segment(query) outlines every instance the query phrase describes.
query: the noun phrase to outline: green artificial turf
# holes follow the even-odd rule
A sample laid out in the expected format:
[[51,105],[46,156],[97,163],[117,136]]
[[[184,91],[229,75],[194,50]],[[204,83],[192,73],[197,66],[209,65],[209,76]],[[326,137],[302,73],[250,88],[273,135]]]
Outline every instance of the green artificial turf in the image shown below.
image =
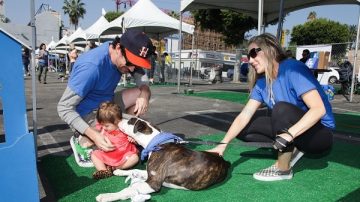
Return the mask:
[[[337,132],[342,132],[351,133],[351,135],[358,136],[360,137],[360,113],[335,113],[336,129]],[[194,94],[186,94],[189,96],[194,96],[207,98],[224,100],[237,103],[244,104],[248,101],[249,95],[248,93],[239,92],[225,91],[205,91],[203,92],[194,92]]]
[[[326,155],[318,156],[309,156],[305,155],[296,165],[294,169],[294,178],[291,180],[272,182],[264,182],[253,180],[252,173],[269,166],[274,162],[275,156],[274,152],[269,149],[265,149],[235,145],[230,145],[225,154],[224,158],[232,163],[232,167],[227,179],[223,183],[215,185],[206,190],[196,191],[188,191],[162,188],[160,192],[152,194],[152,201],[162,202],[175,201],[181,201],[185,202],[194,201],[207,201],[211,202],[226,201],[360,201],[360,146],[354,145],[336,142],[331,152]],[[45,174],[51,186],[58,201],[95,201],[95,198],[98,194],[108,192],[116,192],[128,186],[124,181],[124,177],[114,176],[110,178],[102,180],[94,180],[90,177],[95,170],[94,168],[80,168],[76,164],[73,156],[65,157],[48,156],[43,158],[39,166],[45,171]],[[217,141],[221,140],[222,135],[208,135],[201,138],[203,140]],[[208,146],[198,146],[195,150],[205,150],[211,148]],[[136,168],[144,168],[144,165],[140,165]],[[236,143],[237,139],[232,142]]]
[[238,92],[228,91],[205,91],[203,92],[196,92],[193,94],[188,94],[186,95],[193,96],[202,97],[214,99],[218,99],[228,101],[234,102],[242,104],[246,104],[246,101],[247,103],[249,97],[249,93]]
[[333,115],[335,116],[336,124],[336,131],[353,133],[352,134],[352,135],[360,137],[360,113],[344,113],[340,114],[336,113]]

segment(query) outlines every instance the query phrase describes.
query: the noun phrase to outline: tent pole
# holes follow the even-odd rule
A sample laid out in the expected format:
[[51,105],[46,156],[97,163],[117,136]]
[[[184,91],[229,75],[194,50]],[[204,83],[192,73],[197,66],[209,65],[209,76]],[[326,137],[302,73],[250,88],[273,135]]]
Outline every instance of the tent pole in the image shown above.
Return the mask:
[[280,1],[279,16],[278,23],[277,34],[277,38],[280,42],[281,38],[283,25],[283,14],[284,0],[282,0]]
[[262,32],[263,18],[263,6],[264,0],[258,0],[259,4],[258,2],[258,34],[259,36]]
[[[357,65],[357,60],[358,46],[359,40],[360,24],[360,5],[359,8],[359,14],[358,25],[356,41],[355,49],[354,60],[354,65],[352,75],[351,89],[350,98],[350,102],[352,102],[354,90],[355,74],[356,69]],[[360,69],[359,72],[358,77],[360,73]],[[359,3],[359,0],[358,1]]]
[[[183,12],[181,11],[180,12],[180,19],[179,32],[178,49],[179,50],[178,53],[179,53],[178,58],[179,63],[178,64],[178,80],[177,93],[180,93],[180,77],[181,73],[180,75],[181,67],[181,52],[182,46],[181,48],[182,44],[182,16]],[[179,9],[181,10],[181,8]]]
[[[161,57],[163,53],[162,54],[161,45],[160,33],[157,33],[157,38],[159,39],[157,39],[159,43],[158,44],[158,50],[159,54],[157,58],[158,63],[160,68],[159,83],[163,83],[160,81],[164,81],[165,84],[165,79],[166,78],[162,78],[162,76],[166,77],[164,76],[166,75],[162,75],[162,73],[161,69],[164,68],[166,68],[164,67],[166,66],[162,67],[163,63],[162,65],[162,59]],[[154,72],[153,74],[155,74],[155,70]],[[153,76],[154,79],[154,75]]]
[[33,130],[35,146],[35,150],[36,160],[37,158],[37,112],[37,108],[36,89],[36,83],[35,81],[36,77],[36,73],[35,68],[36,68],[35,64],[35,60],[36,40],[36,35],[35,16],[35,0],[31,0],[30,5],[31,24],[32,30],[32,43],[31,62],[32,66],[31,64],[32,70],[31,68],[32,76],[32,98],[33,118]]
[[193,32],[192,37],[192,51],[191,58],[190,73],[190,79],[189,86],[192,86],[193,70],[194,66],[195,66],[194,63],[194,46],[195,36]]

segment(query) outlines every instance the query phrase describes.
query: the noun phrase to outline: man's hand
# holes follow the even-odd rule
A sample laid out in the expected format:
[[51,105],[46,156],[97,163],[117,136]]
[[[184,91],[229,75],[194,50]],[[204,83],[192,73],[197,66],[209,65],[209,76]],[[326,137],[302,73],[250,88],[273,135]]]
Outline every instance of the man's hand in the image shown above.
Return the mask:
[[115,148],[107,137],[102,134],[100,134],[104,132],[103,130],[101,133],[97,131],[90,127],[86,129],[85,133],[94,143],[98,148],[102,150],[108,152],[106,151],[111,151],[115,149]]
[[94,140],[94,142],[99,149],[101,149],[101,150],[106,152],[114,150],[115,148],[107,137],[99,134],[99,136],[98,134]]
[[147,112],[148,108],[149,101],[146,98],[140,97],[136,99],[136,101],[134,111],[135,116],[137,116],[145,114]]

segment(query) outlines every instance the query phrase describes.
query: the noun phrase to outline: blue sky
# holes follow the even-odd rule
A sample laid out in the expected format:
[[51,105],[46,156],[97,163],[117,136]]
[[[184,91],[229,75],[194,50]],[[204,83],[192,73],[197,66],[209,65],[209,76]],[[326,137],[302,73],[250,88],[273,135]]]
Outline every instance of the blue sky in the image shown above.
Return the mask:
[[[285,19],[284,28],[291,30],[293,26],[304,23],[308,15],[311,11],[315,11],[318,18],[323,17],[345,24],[357,25],[359,14],[359,6],[353,5],[333,5],[331,6],[320,6],[304,9],[290,13]],[[86,4],[85,7],[87,11],[84,19],[80,19],[80,26],[85,29],[95,22],[101,14],[101,8],[103,8],[107,11],[112,11],[116,10],[115,4],[115,0],[81,0]],[[5,0],[5,14],[13,23],[26,24],[30,21],[30,0]],[[52,8],[60,13],[65,26],[69,26],[69,22],[67,16],[64,16],[62,9],[63,4],[63,0],[35,0],[35,8],[38,9],[42,3],[49,4]],[[152,0],[159,8],[164,8],[178,11],[180,6],[180,0]],[[266,31],[271,33],[276,34],[277,24],[276,26],[272,26],[266,29]],[[257,33],[255,31],[250,33]]]

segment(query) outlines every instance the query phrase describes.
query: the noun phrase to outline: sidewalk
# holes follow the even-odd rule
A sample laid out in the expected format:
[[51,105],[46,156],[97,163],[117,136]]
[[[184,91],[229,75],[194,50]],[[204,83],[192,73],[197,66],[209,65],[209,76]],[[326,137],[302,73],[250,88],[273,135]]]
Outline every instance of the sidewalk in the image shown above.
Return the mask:
[[[234,119],[241,110],[243,106],[239,104],[220,100],[202,98],[191,96],[183,96],[185,86],[180,86],[180,94],[177,93],[177,85],[174,86],[151,86],[152,96],[150,103],[150,109],[147,115],[143,117],[164,130],[179,134],[183,134],[187,137],[195,137],[202,135],[220,133],[225,133]],[[38,132],[37,139],[39,160],[46,155],[58,155],[67,156],[72,153],[69,144],[69,140],[72,134],[67,124],[58,117],[56,109],[57,103],[66,87],[67,83],[57,79],[57,73],[49,72],[47,82],[48,84],[37,83],[37,126]],[[199,80],[194,80],[193,84],[190,88],[196,92],[210,90],[218,90],[243,91],[247,89],[247,84],[226,82],[219,84],[209,84],[205,81]],[[351,112],[360,114],[360,95],[355,95],[354,102],[350,103],[341,95],[336,95],[332,103],[334,112],[339,113]],[[39,169],[39,178],[41,194],[41,201],[55,201],[51,192],[51,188],[44,177],[43,172]],[[25,78],[26,86],[27,106],[29,129],[33,128],[33,122],[31,77]],[[345,138],[348,141],[354,141],[360,144],[360,140]],[[336,136],[347,137],[346,134],[335,134]]]

